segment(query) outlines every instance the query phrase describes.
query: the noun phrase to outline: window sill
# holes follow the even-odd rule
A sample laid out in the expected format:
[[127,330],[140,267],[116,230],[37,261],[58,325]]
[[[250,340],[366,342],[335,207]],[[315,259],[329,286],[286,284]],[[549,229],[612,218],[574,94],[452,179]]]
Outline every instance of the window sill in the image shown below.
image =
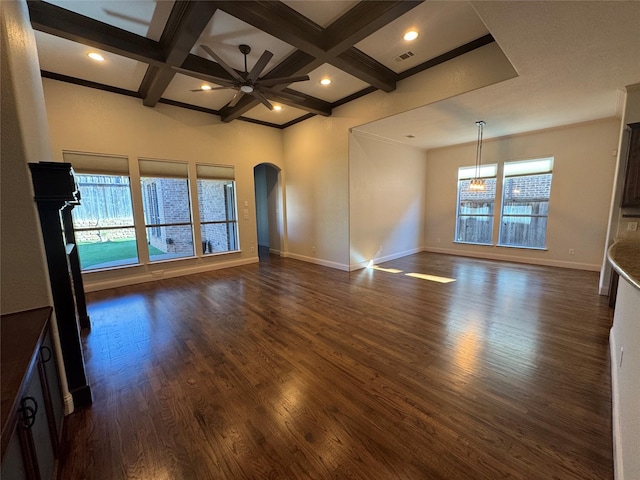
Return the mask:
[[470,245],[484,246],[495,247],[515,249],[529,250],[542,251],[548,251],[548,247],[533,247],[521,246],[503,245],[487,243],[477,243],[471,242],[455,241],[454,239],[453,244]]
[[224,255],[242,253],[242,251],[240,250],[232,250],[228,251],[216,252],[204,254],[199,258],[206,258],[220,256]]
[[454,240],[453,243],[457,244],[468,245],[488,246],[492,247],[494,245],[490,243],[485,243],[467,242]]
[[548,251],[548,247],[534,247],[520,246],[506,245],[502,245],[498,244],[497,247],[503,248],[520,249],[527,250]]
[[106,272],[125,269],[137,267],[141,267],[144,265],[140,263],[132,263],[128,264],[97,268],[93,269],[81,270],[81,274],[90,274],[97,273]]
[[148,266],[149,267],[164,264],[174,263],[186,260],[192,260],[205,259],[213,257],[218,257],[230,254],[238,254],[242,253],[242,250],[231,250],[233,251],[218,252],[196,256],[188,256],[151,261],[145,264],[139,263],[134,263],[123,265],[113,266],[86,270],[82,270],[82,275],[88,274],[99,273],[132,268]]

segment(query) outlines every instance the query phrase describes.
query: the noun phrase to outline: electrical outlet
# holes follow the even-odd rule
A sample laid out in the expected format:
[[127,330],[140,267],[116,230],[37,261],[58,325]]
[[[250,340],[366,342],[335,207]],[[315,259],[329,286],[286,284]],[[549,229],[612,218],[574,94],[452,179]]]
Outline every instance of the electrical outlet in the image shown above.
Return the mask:
[[314,246],[312,246],[312,252],[315,253],[316,253],[316,247]]
[[639,222],[628,222],[627,225],[627,230],[630,231],[637,231],[638,223]]
[[575,249],[571,248],[569,250],[569,255],[575,255]]

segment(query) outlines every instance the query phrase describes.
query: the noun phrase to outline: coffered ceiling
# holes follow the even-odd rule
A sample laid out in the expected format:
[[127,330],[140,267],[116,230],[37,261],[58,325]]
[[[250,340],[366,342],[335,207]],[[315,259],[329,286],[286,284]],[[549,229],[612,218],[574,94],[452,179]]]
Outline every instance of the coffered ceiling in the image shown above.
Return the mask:
[[[203,111],[220,117],[224,121],[243,120],[284,128],[315,115],[330,115],[336,107],[374,91],[392,92],[403,79],[494,41],[518,73],[516,78],[427,105],[417,105],[409,111],[354,128],[361,132],[426,149],[476,140],[476,120],[486,120],[485,139],[621,115],[624,102],[623,87],[640,82],[640,1],[535,1],[491,0],[452,1],[296,0],[272,1],[72,0],[28,1],[43,76],[135,97],[151,109],[160,102]],[[238,48],[242,43],[252,47],[246,63],[249,71],[259,62],[265,50],[272,52],[259,77],[272,78],[307,75],[309,80],[273,87],[288,98],[269,95],[268,101],[282,109],[273,112],[252,95],[243,95],[233,107],[235,89],[216,89],[215,77],[227,86],[231,75],[200,47],[205,44],[225,63],[244,76],[244,58]],[[420,34],[412,43],[403,39],[403,34],[412,28]],[[98,63],[87,59],[88,52],[100,52],[106,60]],[[209,91],[199,91],[203,83],[215,88]],[[328,77],[330,86],[319,83]]]
[[[160,103],[167,103],[219,115],[226,123],[237,119],[262,123],[282,128],[315,115],[329,116],[335,107],[376,90],[391,92],[402,79],[454,57],[493,42],[493,38],[469,2],[373,1],[330,0],[326,1],[174,1],[52,0],[28,2],[43,76],[140,98],[141,103],[151,108]],[[233,81],[232,74],[224,68],[227,64],[244,78],[262,60],[264,64],[256,85],[268,79],[308,75],[309,80],[271,86],[263,91],[269,103],[282,108],[278,111],[267,109],[266,103],[252,94],[235,97],[237,89],[227,88]],[[412,42],[404,40],[402,35],[413,28],[420,35]],[[242,44],[251,46],[245,71],[244,56],[238,48]],[[95,63],[86,56],[91,52],[101,53],[105,61]],[[222,62],[217,61],[203,49],[203,44],[216,54]],[[272,58],[262,57],[265,49],[273,54]],[[323,78],[332,81],[326,86],[319,83]],[[201,85],[211,86],[213,90],[201,91]]]

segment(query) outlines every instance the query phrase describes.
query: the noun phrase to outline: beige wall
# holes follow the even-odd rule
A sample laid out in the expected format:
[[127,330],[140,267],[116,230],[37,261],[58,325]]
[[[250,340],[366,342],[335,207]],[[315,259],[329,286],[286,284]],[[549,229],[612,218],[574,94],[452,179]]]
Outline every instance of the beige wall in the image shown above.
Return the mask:
[[426,151],[393,142],[368,137],[362,134],[351,134],[350,139],[350,161],[349,165],[350,187],[350,269],[365,267],[370,260],[381,262],[420,251],[422,247],[425,209]]
[[285,129],[284,134],[284,159],[286,168],[288,236],[288,255],[309,261],[347,270],[350,264],[349,221],[349,133],[352,128],[420,106],[432,103],[511,78],[516,75],[514,70],[497,45],[491,44],[399,82],[396,90],[390,93],[376,92],[334,109],[331,118],[315,117]]
[[[555,157],[549,211],[546,251],[470,245],[454,243],[458,167],[474,165],[476,145],[473,143],[429,151],[427,155],[427,174],[425,248],[431,251],[594,270],[600,269],[607,231],[609,202],[611,195],[616,161],[615,152],[617,148],[620,119],[604,120],[486,141],[483,146],[483,163],[496,163],[550,156]],[[499,222],[497,216],[494,225],[494,241],[497,241]],[[569,249],[574,249],[575,255],[569,255]]]
[[[219,117],[161,104],[153,108],[144,107],[139,99],[45,79],[44,89],[55,161],[62,161],[63,150],[128,156],[132,181],[137,181],[137,159],[141,157],[189,162],[192,172],[197,161],[234,165],[237,185],[240,245],[242,252],[195,259],[186,259],[102,272],[85,274],[85,288],[89,290],[152,280],[161,276],[173,276],[257,261],[257,242],[253,171],[255,165],[266,162],[282,167],[282,135],[279,130],[239,121],[227,124],[220,122]],[[142,199],[133,195],[134,208],[141,212]],[[244,219],[244,209],[248,210],[248,219]]]
[[1,224],[1,310],[3,314],[52,304],[39,220],[33,198],[33,191],[27,163],[51,159],[51,154],[38,61],[33,33],[28,26],[29,22],[27,8],[25,2],[1,1],[0,5],[1,19],[2,64],[0,69],[2,89],[1,102]]

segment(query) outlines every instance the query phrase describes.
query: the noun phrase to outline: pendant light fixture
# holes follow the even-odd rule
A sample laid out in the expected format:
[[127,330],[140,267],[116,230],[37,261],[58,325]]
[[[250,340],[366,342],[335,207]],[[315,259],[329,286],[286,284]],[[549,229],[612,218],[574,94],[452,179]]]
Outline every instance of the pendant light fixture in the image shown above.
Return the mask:
[[475,170],[475,175],[473,179],[471,179],[469,186],[469,190],[478,191],[482,191],[486,188],[485,184],[485,180],[480,176],[481,164],[482,149],[483,135],[483,130],[486,123],[483,121],[477,121],[476,124],[478,127],[478,135],[476,155]]

